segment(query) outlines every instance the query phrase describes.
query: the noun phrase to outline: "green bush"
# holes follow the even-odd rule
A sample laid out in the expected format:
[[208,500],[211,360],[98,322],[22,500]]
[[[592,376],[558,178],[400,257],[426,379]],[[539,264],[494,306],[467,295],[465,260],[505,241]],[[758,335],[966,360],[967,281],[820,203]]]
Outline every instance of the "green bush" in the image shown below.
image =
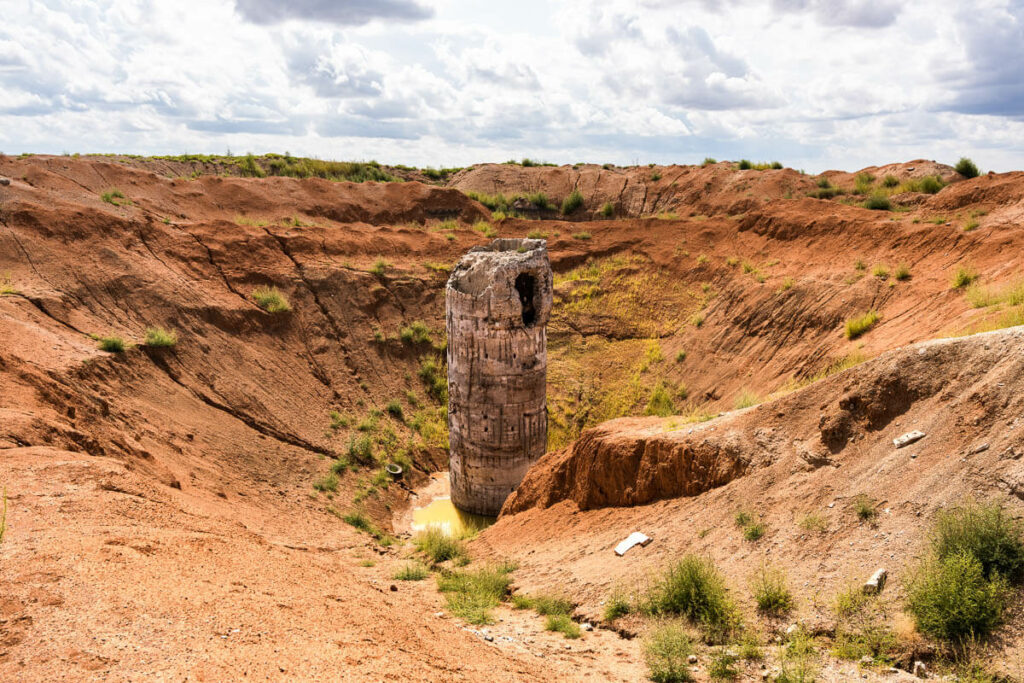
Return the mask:
[[123,338],[116,336],[106,336],[99,339],[98,348],[103,351],[114,353],[120,353],[124,351],[126,347],[126,344]]
[[382,258],[377,258],[371,267],[369,272],[378,276],[383,276],[391,265],[388,261]]
[[712,165],[717,163],[716,159],[711,157],[707,157],[702,161],[702,166],[707,166]]
[[743,534],[745,540],[754,542],[761,539],[766,532],[767,528],[765,524],[761,522],[755,522],[744,527]]
[[563,201],[561,207],[561,213],[564,215],[569,215],[584,205],[584,198],[582,194],[579,190],[573,190]]
[[427,556],[435,563],[439,563],[469,556],[463,543],[436,526],[430,526],[424,531],[419,532],[413,539],[413,543],[417,550]]
[[926,176],[920,180],[919,188],[921,192],[928,194],[935,194],[941,190],[945,186],[945,182],[938,176]]
[[855,193],[865,195],[872,192],[874,180],[875,180],[874,176],[866,172],[860,172],[855,178]]
[[124,193],[118,189],[115,188],[111,190],[103,193],[100,196],[102,201],[119,207],[121,204],[120,200],[126,199]]
[[584,241],[592,239],[591,233],[584,231],[582,232],[573,233],[572,236],[575,239]]
[[659,381],[654,387],[644,410],[644,414],[665,417],[674,414],[675,410],[672,398],[671,393],[663,381]]
[[944,559],[965,551],[979,561],[986,579],[993,579],[997,573],[1012,582],[1018,582],[1024,579],[1024,527],[1021,522],[1012,518],[999,502],[981,503],[970,501],[962,506],[938,513],[931,537],[932,548],[937,558]]
[[430,330],[428,326],[422,321],[417,320],[405,327],[401,328],[399,335],[400,340],[405,343],[421,344],[428,343],[432,341]]
[[319,491],[328,492],[333,492],[337,491],[339,483],[339,479],[337,475],[332,472],[316,480],[313,485],[313,488]]
[[853,505],[853,509],[858,519],[863,522],[869,522],[874,520],[877,516],[877,510],[875,502],[871,498],[864,494],[860,494],[854,500]]
[[961,157],[955,167],[955,171],[966,178],[973,178],[979,176],[979,170],[975,163],[970,159],[966,157]]
[[742,159],[738,164],[738,170],[749,170],[753,168],[753,164],[747,159]]
[[546,617],[545,626],[545,630],[550,631],[554,631],[563,633],[564,637],[570,639],[578,639],[581,635],[580,627],[567,615],[563,614],[551,614]]
[[429,355],[421,357],[420,363],[419,376],[426,386],[428,394],[443,404],[447,404],[448,399],[447,378],[447,370],[444,362],[440,356]]
[[270,313],[283,313],[291,310],[291,306],[286,296],[275,287],[260,286],[254,289],[251,295],[254,300],[259,307]]
[[891,210],[891,203],[888,197],[883,194],[872,194],[863,204],[864,208],[872,210]]
[[606,218],[612,218],[615,212],[615,208],[613,203],[609,201],[604,204],[601,209],[601,215]]
[[887,188],[894,188],[900,185],[900,180],[895,176],[890,174],[885,176],[882,182],[882,185]]
[[172,347],[176,345],[178,340],[176,332],[167,330],[161,327],[151,327],[146,330],[144,342],[146,346],[153,347]]
[[419,581],[427,578],[430,574],[429,570],[423,565],[417,562],[408,563],[393,576],[394,580],[409,581]]
[[396,400],[391,400],[386,407],[386,411],[397,420],[404,422],[404,411],[400,402]]
[[603,617],[605,621],[610,622],[631,612],[631,607],[629,601],[623,594],[617,592],[610,595],[606,602]]
[[708,669],[708,673],[711,679],[716,680],[733,680],[737,678],[740,671],[736,668],[737,656],[725,651],[718,651],[714,656]]
[[759,611],[770,616],[781,616],[792,610],[794,601],[791,591],[787,588],[785,571],[778,568],[763,565],[750,579],[750,587]]
[[654,629],[645,639],[643,645],[644,660],[648,668],[649,678],[656,683],[678,683],[692,681],[693,677],[688,661],[689,657],[693,652],[693,643],[682,626],[669,623]]
[[685,350],[681,350],[676,353],[675,360],[678,363],[685,361],[687,354]]
[[734,604],[728,595],[723,576],[709,559],[689,554],[669,566],[664,573],[648,590],[642,601],[642,609],[650,615],[675,615],[682,616],[703,627],[710,638],[718,638],[734,631],[738,625],[739,616]]
[[986,580],[982,563],[967,550],[960,550],[943,558],[935,556],[925,560],[911,579],[907,588],[907,607],[921,632],[942,639],[961,642],[986,636],[1000,621],[1009,596],[1008,581],[997,573],[992,580]]
[[978,279],[979,275],[976,270],[969,266],[960,266],[954,274],[952,281],[952,289],[962,289],[972,284]]
[[878,323],[880,318],[877,312],[872,310],[860,316],[847,320],[845,324],[845,335],[847,339],[852,340],[857,338],[866,333]]
[[546,193],[538,191],[538,192],[533,193],[526,196],[527,200],[540,210],[553,210],[555,207],[546,194]]
[[894,276],[896,280],[901,281],[905,281],[910,279],[911,275],[909,267],[905,264],[900,263],[896,268],[894,272]]

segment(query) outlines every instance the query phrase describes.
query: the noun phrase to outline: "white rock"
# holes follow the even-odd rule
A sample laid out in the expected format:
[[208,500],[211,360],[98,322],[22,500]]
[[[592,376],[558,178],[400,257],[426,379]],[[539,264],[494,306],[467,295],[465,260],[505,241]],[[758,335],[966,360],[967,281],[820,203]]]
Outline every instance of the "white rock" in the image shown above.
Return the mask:
[[867,582],[863,585],[863,592],[866,594],[875,594],[880,593],[884,586],[887,576],[887,570],[883,568],[880,568],[875,571]]

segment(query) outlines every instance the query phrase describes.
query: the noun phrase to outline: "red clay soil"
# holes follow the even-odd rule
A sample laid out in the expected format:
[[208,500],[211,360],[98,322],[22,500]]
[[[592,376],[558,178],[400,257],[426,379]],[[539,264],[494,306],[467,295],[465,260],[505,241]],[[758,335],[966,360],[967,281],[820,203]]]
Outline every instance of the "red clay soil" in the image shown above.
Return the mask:
[[[13,179],[0,198],[0,482],[8,491],[7,530],[0,549],[0,680],[187,678],[221,680],[253,675],[274,679],[542,680],[591,675],[628,679],[641,669],[635,651],[575,652],[541,660],[532,652],[486,641],[436,613],[443,603],[430,582],[388,589],[404,548],[386,551],[372,568],[359,565],[377,552],[370,540],[332,515],[359,507],[385,528],[415,486],[447,463],[443,449],[415,445],[408,479],[356,503],[368,472],[344,472],[336,493],[313,491],[369,411],[397,399],[409,416],[429,399],[417,372],[431,345],[402,342],[397,331],[417,319],[443,330],[445,267],[486,238],[470,226],[490,213],[456,189],[414,183],[357,184],[283,178],[169,178],[135,167],[83,157],[0,157],[0,175]],[[743,387],[764,395],[856,350],[868,356],[997,318],[997,308],[975,309],[949,282],[956,268],[969,263],[993,287],[1018,278],[1024,174],[1013,173],[956,182],[907,213],[889,214],[802,197],[814,181],[793,171],[736,171],[722,164],[706,168],[665,167],[655,182],[647,169],[583,169],[579,186],[609,187],[587,198],[586,212],[615,196],[629,215],[668,211],[682,215],[579,222],[506,220],[494,226],[503,237],[547,232],[553,266],[560,276],[591,259],[629,256],[624,274],[671,279],[680,289],[640,288],[642,308],[685,322],[658,327],[657,339],[669,359],[686,349],[686,363],[658,363],[648,376],[683,383],[712,411],[730,407]],[[565,544],[547,516],[576,503],[564,502],[504,519],[480,544],[521,558],[525,583],[566,575]],[[550,329],[551,343],[567,354],[596,340],[647,339],[646,323],[615,311],[581,307],[560,316]],[[699,497],[654,503],[639,509],[592,509],[580,536],[605,545],[633,523],[635,510],[650,510],[652,530],[674,505],[691,506]],[[730,465],[707,453],[694,461],[719,467],[721,483],[739,468],[748,475],[710,491],[701,511],[719,521],[731,515],[730,488],[783,468],[788,455],[759,470],[759,460]],[[844,339],[843,320],[871,308],[881,312],[881,323],[855,343]],[[648,498],[607,491],[589,506],[691,493],[653,477]],[[250,297],[258,286],[277,286],[291,301],[290,313],[266,313]],[[536,518],[536,553],[525,558],[502,529]],[[911,280],[896,283],[854,270],[856,262],[910,265]],[[584,561],[575,580],[591,609],[604,588]],[[177,330],[178,345],[163,349],[140,345],[151,325]],[[130,345],[122,355],[99,351],[95,336],[121,335]],[[458,187],[475,173],[501,176],[507,169],[486,166],[463,172]],[[837,541],[825,578],[846,561]],[[558,293],[565,310],[578,294],[565,282]],[[353,418],[349,427],[331,428],[331,410]],[[382,419],[405,440],[409,427],[386,415]],[[558,197],[565,170],[541,190]],[[970,233],[960,229],[973,211],[981,225]],[[713,295],[698,305],[691,295],[705,285]],[[707,536],[725,542],[734,532],[724,527]],[[703,325],[685,323],[702,305]],[[561,567],[537,562],[558,555]],[[562,519],[572,529],[583,513]],[[600,382],[601,365],[587,369]]]

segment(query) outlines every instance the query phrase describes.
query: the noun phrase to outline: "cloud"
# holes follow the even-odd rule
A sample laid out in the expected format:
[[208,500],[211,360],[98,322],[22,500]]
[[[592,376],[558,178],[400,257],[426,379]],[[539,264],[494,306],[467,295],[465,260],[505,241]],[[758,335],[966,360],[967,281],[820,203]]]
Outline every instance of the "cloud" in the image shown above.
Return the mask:
[[279,24],[289,20],[302,20],[322,22],[339,25],[360,26],[376,19],[391,21],[417,21],[431,18],[435,11],[412,0],[236,0],[237,11],[247,21],[262,25]]
[[901,0],[773,0],[772,5],[775,10],[785,13],[802,12],[811,12],[822,25],[877,29],[890,26],[895,22],[903,7]]

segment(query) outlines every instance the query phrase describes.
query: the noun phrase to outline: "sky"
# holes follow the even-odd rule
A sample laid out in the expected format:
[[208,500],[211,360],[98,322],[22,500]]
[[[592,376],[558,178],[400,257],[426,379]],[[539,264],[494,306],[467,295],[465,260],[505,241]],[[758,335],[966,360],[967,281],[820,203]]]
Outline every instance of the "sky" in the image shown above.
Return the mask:
[[984,171],[1024,169],[1024,0],[985,0],[915,3],[902,0],[476,0],[0,0],[0,151],[8,154],[98,152],[149,154],[278,152],[322,158],[443,167],[527,157],[557,163],[700,163],[704,158],[774,160],[811,173],[922,158],[953,164],[960,156],[971,156]]

